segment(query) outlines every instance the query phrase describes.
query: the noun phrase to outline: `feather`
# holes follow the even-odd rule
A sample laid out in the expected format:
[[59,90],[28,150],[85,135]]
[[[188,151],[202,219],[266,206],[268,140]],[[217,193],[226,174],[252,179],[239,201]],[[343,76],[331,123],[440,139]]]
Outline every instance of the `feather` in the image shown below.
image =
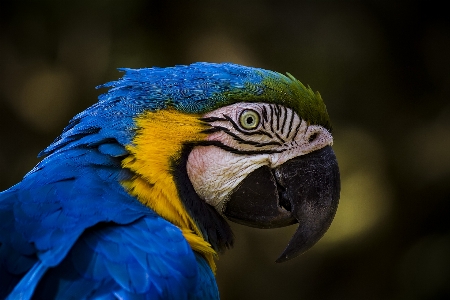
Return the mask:
[[[182,134],[177,135],[179,145],[171,145],[177,126],[166,137],[166,148],[158,150],[158,141],[150,140],[147,146],[153,143],[160,153],[170,148],[177,153],[155,156],[166,159],[156,173],[158,180],[171,183],[165,188],[142,177],[139,170],[148,170],[148,163],[134,164],[140,156],[132,152],[137,136],[142,133],[137,127],[145,117],[160,115],[162,123],[168,114],[159,113],[166,110],[191,122],[191,135],[201,134],[193,141],[200,142],[205,135],[205,125],[197,117],[211,110],[238,102],[264,102],[283,104],[293,109],[306,120],[330,128],[328,115],[319,94],[304,86],[290,75],[286,76],[275,72],[231,64],[198,63],[187,66],[177,66],[170,68],[121,69],[124,77],[98,87],[108,89],[93,106],[76,115],[58,138],[39,154],[43,160],[26,175],[21,182],[0,194],[0,298],[44,298],[67,299],[71,298],[124,299],[215,299],[219,297],[212,269],[214,252],[232,245],[231,230],[219,214],[197,197],[184,169],[177,169],[175,165],[185,162],[187,153]],[[162,207],[169,210],[169,200],[175,197],[181,198],[166,215],[161,214]],[[131,184],[137,177],[140,181],[140,190]],[[142,201],[141,195],[153,195],[149,202]],[[164,131],[168,124],[160,123],[157,130]],[[167,220],[169,215],[181,221],[172,223]],[[138,171],[126,166],[137,165]],[[176,188],[175,183],[184,185]]]

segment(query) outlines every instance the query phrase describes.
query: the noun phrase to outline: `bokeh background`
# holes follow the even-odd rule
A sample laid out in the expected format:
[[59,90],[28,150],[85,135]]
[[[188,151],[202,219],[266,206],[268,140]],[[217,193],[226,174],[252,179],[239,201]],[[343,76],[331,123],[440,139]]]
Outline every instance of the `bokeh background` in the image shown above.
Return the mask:
[[286,229],[259,230],[233,224],[236,238],[235,248],[220,257],[217,276],[222,299],[450,299],[450,24],[448,10],[432,1],[180,1],[8,1],[0,0],[0,191],[18,182],[39,160],[36,155],[58,135],[73,115],[94,103],[101,92],[94,87],[119,77],[118,67],[170,66],[198,61],[232,62],[290,73],[320,92],[326,103],[334,125],[335,149],[341,167],[342,183],[341,203],[334,222],[326,235],[314,248],[294,260],[281,264],[274,263],[295,230],[295,226]]

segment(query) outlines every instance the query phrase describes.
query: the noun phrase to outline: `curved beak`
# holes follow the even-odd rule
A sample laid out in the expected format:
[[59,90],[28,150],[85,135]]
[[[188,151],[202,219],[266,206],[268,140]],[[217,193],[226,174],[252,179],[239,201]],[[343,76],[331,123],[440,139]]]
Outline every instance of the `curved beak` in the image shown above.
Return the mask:
[[337,210],[340,192],[340,181],[339,170],[335,154],[330,145],[308,154],[296,157],[273,169],[266,166],[259,168],[247,176],[233,193],[224,208],[223,214],[232,221],[249,226],[261,228],[273,228],[286,226],[299,222],[298,228],[285,250],[275,262],[283,262],[295,257],[309,249],[322,237],[329,227]]

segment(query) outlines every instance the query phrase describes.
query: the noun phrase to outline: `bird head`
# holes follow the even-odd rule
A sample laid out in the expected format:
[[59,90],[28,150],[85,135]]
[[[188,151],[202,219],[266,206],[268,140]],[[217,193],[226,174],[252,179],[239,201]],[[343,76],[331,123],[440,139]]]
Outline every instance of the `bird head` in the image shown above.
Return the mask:
[[331,146],[333,142],[329,117],[321,96],[302,84],[292,76],[266,70],[230,64],[197,63],[192,65],[167,68],[121,69],[126,73],[122,78],[104,85],[109,91],[99,97],[99,102],[75,117],[60,138],[47,149],[47,153],[84,143],[102,146],[102,152],[120,158],[122,167],[129,174],[120,181],[128,193],[161,216],[179,227],[193,249],[204,254],[210,263],[215,252],[231,246],[233,237],[227,220],[258,228],[276,228],[298,223],[298,229],[277,261],[281,262],[294,257],[307,250],[321,238],[330,225],[337,209],[340,190],[339,168]]

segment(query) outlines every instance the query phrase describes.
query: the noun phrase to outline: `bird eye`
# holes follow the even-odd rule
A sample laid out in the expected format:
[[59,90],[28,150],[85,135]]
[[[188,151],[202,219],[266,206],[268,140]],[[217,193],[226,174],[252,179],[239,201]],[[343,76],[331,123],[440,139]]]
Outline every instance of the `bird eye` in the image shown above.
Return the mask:
[[241,126],[245,129],[249,130],[254,129],[258,126],[260,121],[260,117],[258,113],[256,111],[252,110],[244,110],[241,114],[239,119],[240,123]]

